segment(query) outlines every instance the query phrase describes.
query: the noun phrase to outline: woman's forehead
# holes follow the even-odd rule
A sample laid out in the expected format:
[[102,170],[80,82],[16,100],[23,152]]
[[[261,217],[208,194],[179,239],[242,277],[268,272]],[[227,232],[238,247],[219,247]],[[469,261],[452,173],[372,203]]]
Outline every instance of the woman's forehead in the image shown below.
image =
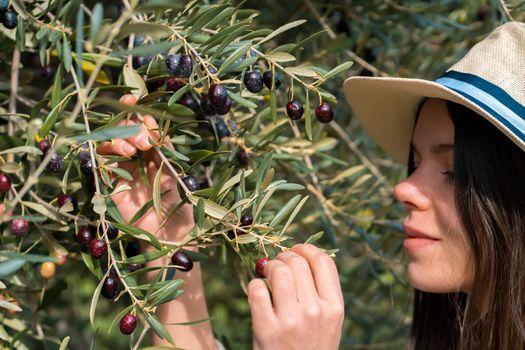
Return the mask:
[[448,111],[446,101],[439,99],[427,99],[422,106],[415,128],[412,140],[412,144],[416,149],[421,146],[426,145],[432,145],[433,148],[436,145],[443,145],[442,149],[446,149],[445,145],[450,145],[454,143],[454,125]]

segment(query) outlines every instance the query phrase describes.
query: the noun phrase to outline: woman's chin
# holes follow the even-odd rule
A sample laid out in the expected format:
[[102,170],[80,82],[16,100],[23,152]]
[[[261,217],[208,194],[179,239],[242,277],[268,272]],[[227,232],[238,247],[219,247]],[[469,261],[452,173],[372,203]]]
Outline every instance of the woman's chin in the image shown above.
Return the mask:
[[464,281],[457,281],[450,278],[455,274],[435,271],[435,269],[429,268],[425,268],[416,263],[408,263],[407,273],[408,281],[413,288],[426,292],[433,293],[448,293],[464,291],[465,290]]

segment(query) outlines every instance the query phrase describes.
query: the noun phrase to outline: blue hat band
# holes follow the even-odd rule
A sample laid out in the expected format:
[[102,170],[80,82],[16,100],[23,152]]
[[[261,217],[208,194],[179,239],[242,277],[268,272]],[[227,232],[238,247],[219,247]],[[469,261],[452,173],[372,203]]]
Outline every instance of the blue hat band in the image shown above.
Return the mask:
[[525,142],[525,107],[512,98],[509,94],[499,87],[476,75],[454,71],[448,71],[436,80],[437,83],[455,91],[480,107],[490,114],[516,136]]

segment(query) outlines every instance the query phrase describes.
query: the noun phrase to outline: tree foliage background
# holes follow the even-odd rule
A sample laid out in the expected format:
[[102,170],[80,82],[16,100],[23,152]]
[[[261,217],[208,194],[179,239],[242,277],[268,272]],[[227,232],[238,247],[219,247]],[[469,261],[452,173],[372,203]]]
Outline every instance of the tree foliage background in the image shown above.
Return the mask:
[[[341,349],[400,349],[404,347],[411,319],[411,291],[405,279],[402,249],[401,208],[392,198],[392,188],[405,174],[403,166],[395,164],[364,134],[345,102],[341,89],[343,79],[350,75],[406,76],[434,79],[466,52],[474,42],[507,20],[522,20],[521,1],[472,0],[408,1],[377,0],[367,1],[283,1],[271,0],[226,3],[222,1],[165,2],[150,0],[141,4],[154,8],[148,15],[133,14],[142,21],[155,21],[155,6],[166,4],[181,12],[187,6],[203,11],[225,4],[239,9],[230,25],[249,18],[245,28],[240,25],[221,37],[226,58],[239,47],[231,45],[246,33],[270,28],[260,34],[261,39],[283,25],[304,19],[308,21],[268,40],[263,47],[254,47],[263,71],[271,61],[258,55],[274,52],[293,54],[296,61],[290,64],[285,54],[272,56],[281,67],[303,65],[291,90],[291,77],[282,70],[283,86],[275,95],[266,90],[257,96],[237,94],[233,102],[235,113],[229,126],[236,138],[220,141],[216,130],[203,135],[196,124],[188,128],[199,134],[179,133],[203,142],[177,144],[181,154],[167,154],[186,171],[199,169],[198,176],[212,184],[223,184],[240,171],[253,170],[263,180],[273,168],[273,181],[286,180],[289,191],[277,191],[265,205],[258,234],[271,236],[282,228],[286,220],[269,229],[267,225],[286,203],[298,204],[300,199],[310,196],[286,229],[286,236],[293,237],[293,242],[304,242],[318,232],[325,232],[315,243],[329,250],[335,250],[347,307]],[[85,48],[75,46],[80,29],[92,44],[97,33],[90,33],[90,26],[111,26],[107,21],[95,22],[96,1],[54,1],[26,2],[15,0],[10,3],[19,13],[23,7],[50,9],[39,21],[21,20],[15,30],[0,29],[0,152],[24,145],[34,145],[34,135],[78,81],[87,82],[97,62],[96,56],[87,66],[77,59]],[[125,296],[115,302],[100,298],[93,326],[90,322],[90,303],[105,269],[94,264],[89,275],[86,259],[65,237],[49,240],[71,250],[67,264],[58,267],[54,279],[45,282],[38,274],[40,260],[26,262],[20,270],[0,276],[6,287],[0,293],[5,299],[20,305],[23,311],[14,313],[1,308],[0,342],[5,348],[58,349],[63,339],[68,336],[70,349],[126,349],[130,341],[115,328],[107,332],[116,315],[131,303]],[[221,222],[205,233],[202,253],[208,257],[201,261],[212,323],[217,336],[230,349],[245,349],[251,346],[251,328],[244,287],[254,260],[261,251],[257,239],[244,241],[248,248],[241,249],[226,238],[227,225]],[[322,97],[336,108],[334,122],[324,125],[312,120],[289,123],[283,108],[293,89],[295,98],[306,104],[306,89],[298,81],[316,81],[322,83]],[[6,169],[6,154],[0,166],[11,173],[18,190],[24,187],[23,178],[36,171],[41,159],[35,155],[18,155]],[[51,204],[61,186],[81,192],[82,178],[65,180],[63,171],[59,176],[43,176],[35,189]],[[1,241],[2,253],[35,243],[33,253],[45,258],[55,246],[35,238],[23,243],[13,237],[8,223],[3,223]],[[184,122],[195,117],[184,108],[168,109],[164,94],[150,92],[142,104],[181,116],[175,131],[186,130]],[[35,34],[37,40],[60,33],[54,40],[58,52],[26,47],[19,32]],[[17,107],[15,116],[10,103],[14,47],[21,51]],[[115,67],[106,64],[97,78],[114,79],[114,85],[130,85],[130,79],[124,79],[121,61]],[[33,236],[65,226],[42,222],[37,209],[31,217]],[[38,79],[42,60],[58,68],[65,81]],[[200,147],[209,151],[211,165],[203,166],[185,158]],[[62,129],[52,124],[53,136],[82,134],[86,131],[77,126]],[[119,19],[119,2],[104,4],[104,19]],[[249,194],[233,189],[222,203],[229,207]],[[235,156],[242,147],[251,150],[249,164],[243,168]],[[332,69],[349,61],[355,62],[326,81],[319,79]],[[112,119],[117,112],[93,108],[93,116]],[[124,89],[116,88],[107,93],[103,102],[116,101]],[[213,185],[199,193],[200,197],[217,201]],[[75,108],[75,98],[60,111],[60,121]],[[209,220],[210,214],[197,199],[194,204],[204,220]],[[193,35],[187,42],[197,47],[210,38]],[[311,91],[308,95],[313,114],[319,95]],[[7,132],[14,119],[22,124],[17,133]],[[121,39],[141,31],[136,28],[125,35],[115,34]],[[271,164],[265,167],[266,153],[273,153]],[[281,241],[277,235],[274,243],[290,245],[292,240]],[[68,13],[59,24],[55,19],[62,12]],[[64,152],[78,149],[69,144],[60,151]],[[77,26],[82,12],[86,27]],[[66,226],[74,232],[79,226],[69,222]],[[90,208],[80,211],[86,217],[93,214]],[[147,347],[150,340],[147,336],[140,346]],[[269,244],[270,256],[278,251]],[[248,180],[247,187],[261,186]],[[104,86],[104,82],[97,81],[94,86]],[[191,11],[180,16],[191,18]],[[46,193],[47,186],[56,189]]]

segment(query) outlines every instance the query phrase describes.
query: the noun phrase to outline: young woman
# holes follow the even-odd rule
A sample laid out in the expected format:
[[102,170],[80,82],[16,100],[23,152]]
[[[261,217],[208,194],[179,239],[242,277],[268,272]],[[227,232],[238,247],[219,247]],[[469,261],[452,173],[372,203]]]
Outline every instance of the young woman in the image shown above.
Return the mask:
[[407,215],[403,223],[407,237],[403,244],[408,257],[408,278],[415,291],[413,326],[410,334],[412,349],[525,349],[525,275],[522,268],[525,255],[525,99],[525,81],[521,74],[525,59],[525,23],[511,22],[501,26],[472,48],[466,56],[434,82],[416,79],[372,78],[352,77],[345,82],[345,94],[354,112],[371,135],[396,161],[408,163],[408,177],[395,187],[395,197],[405,205]]
[[[395,195],[406,207],[404,248],[408,256],[407,276],[415,291],[414,314],[409,347],[417,349],[523,349],[525,345],[525,274],[521,265],[525,255],[525,151],[525,80],[522,73],[525,65],[525,24],[509,23],[498,28],[475,47],[460,61],[435,82],[411,79],[351,77],[344,83],[345,94],[354,112],[370,135],[397,161],[408,164],[408,177],[395,187]],[[251,281],[247,291],[253,320],[253,349],[338,349],[343,315],[343,303],[336,269],[333,260],[311,245],[298,245],[270,262],[264,271],[272,291],[272,299],[262,280]],[[198,268],[188,275],[185,296],[163,307],[160,312],[162,322],[180,322],[205,318],[207,314]],[[214,349],[211,329],[207,323],[191,327],[170,327],[180,347],[191,349]],[[99,152],[132,155],[139,150],[149,152],[144,138],[156,127],[150,119],[141,134],[130,140],[120,140],[100,146]],[[121,193],[116,199],[125,218],[130,218],[151,195],[136,179],[133,194]],[[191,208],[187,208],[186,216],[174,221],[169,232],[160,232],[164,237],[179,238],[192,226]],[[138,224],[145,229],[154,230],[157,220],[153,211]],[[154,177],[155,161],[152,156],[148,166]],[[179,196],[172,194],[175,203]],[[165,183],[172,181],[167,175]]]

